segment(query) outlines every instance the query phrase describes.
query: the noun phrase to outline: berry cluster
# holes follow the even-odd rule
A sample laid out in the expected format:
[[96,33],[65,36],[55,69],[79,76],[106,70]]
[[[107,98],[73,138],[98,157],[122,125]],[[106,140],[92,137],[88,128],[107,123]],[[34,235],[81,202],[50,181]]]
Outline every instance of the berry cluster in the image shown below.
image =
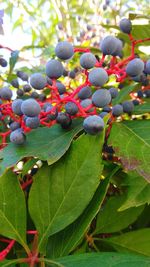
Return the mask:
[[[135,54],[135,49],[136,44],[149,40],[150,38],[143,40],[134,40],[131,34],[132,27],[130,19],[121,19],[120,26],[121,31],[127,34],[131,41],[131,55],[127,58],[120,60],[122,56],[123,42],[119,39],[113,36],[108,36],[103,39],[100,44],[100,49],[102,52],[102,59],[97,58],[88,48],[75,48],[72,44],[67,41],[60,42],[56,45],[55,52],[58,59],[50,59],[46,64],[46,75],[39,73],[33,73],[30,77],[25,73],[21,71],[17,71],[17,78],[11,81],[11,85],[17,89],[17,98],[12,101],[13,95],[12,90],[7,86],[0,89],[0,119],[9,129],[1,134],[2,138],[2,147],[5,147],[7,135],[10,135],[10,141],[15,144],[19,145],[24,143],[26,139],[26,133],[41,126],[45,126],[50,127],[56,123],[60,124],[62,128],[67,129],[69,128],[74,118],[80,117],[84,118],[83,125],[84,130],[89,134],[94,135],[102,131],[104,127],[104,117],[108,115],[108,122],[110,125],[115,118],[120,116],[124,113],[131,114],[134,109],[134,105],[139,105],[143,96],[149,97],[150,93],[149,89],[137,93],[137,98],[132,99],[116,105],[112,106],[112,100],[117,97],[120,89],[108,86],[109,76],[116,75],[116,82],[122,82],[128,79],[140,82],[146,86],[149,84],[148,76],[150,73],[150,59],[146,63]],[[75,53],[80,53],[80,67],[70,71],[66,70],[61,61],[67,62],[72,59]],[[73,88],[68,80],[75,80],[76,75],[82,77],[83,83],[79,86]],[[0,58],[0,65],[4,67],[8,64],[3,58]],[[59,79],[62,76],[67,77],[67,84],[62,83]],[[20,88],[18,78],[25,82],[21,90]],[[106,64],[109,58],[110,62]]]

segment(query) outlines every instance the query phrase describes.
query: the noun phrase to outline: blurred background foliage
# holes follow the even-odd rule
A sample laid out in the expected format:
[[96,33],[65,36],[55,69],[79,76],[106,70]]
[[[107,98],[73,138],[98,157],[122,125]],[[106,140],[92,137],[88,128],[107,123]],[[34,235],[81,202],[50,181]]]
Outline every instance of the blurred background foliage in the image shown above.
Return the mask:
[[[93,47],[93,51],[98,54],[100,53],[99,48],[100,40],[109,33],[113,33],[123,40],[125,41],[124,54],[126,57],[130,52],[130,48],[128,36],[119,32],[118,25],[121,17],[129,17],[133,22],[133,36],[138,39],[145,38],[150,36],[150,29],[149,25],[150,19],[150,9],[149,0],[105,0],[101,1],[95,0],[81,1],[71,0],[5,0],[0,4],[0,9],[4,9],[4,37],[5,37],[8,26],[11,33],[13,41],[5,44],[6,39],[2,40],[2,44],[8,46],[14,50],[19,50],[20,52],[17,61],[22,62],[19,66],[23,67],[25,71],[30,66],[31,68],[37,66],[42,69],[42,65],[44,65],[47,59],[54,56],[54,48],[57,42],[61,40],[68,40],[74,43],[75,46]],[[137,48],[137,52],[147,57],[150,53],[150,42],[147,43]]]

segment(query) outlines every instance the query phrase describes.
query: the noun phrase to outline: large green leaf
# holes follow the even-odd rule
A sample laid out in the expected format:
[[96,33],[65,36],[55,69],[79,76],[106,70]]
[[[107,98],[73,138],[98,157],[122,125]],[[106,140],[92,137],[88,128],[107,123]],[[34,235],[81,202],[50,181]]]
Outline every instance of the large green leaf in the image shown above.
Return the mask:
[[39,233],[39,249],[43,251],[43,243],[47,240],[49,236],[63,229],[70,224],[81,214],[92,198],[99,184],[102,168],[100,154],[104,140],[104,133],[102,133],[96,137],[85,135],[83,135],[74,142],[66,155],[56,163],[50,166],[44,165],[37,174],[31,189],[29,199],[29,211]]
[[112,128],[108,142],[109,142],[109,145],[112,145],[114,149],[116,154],[120,159],[123,165],[126,170],[135,170],[137,171],[139,175],[143,176],[146,180],[150,182],[150,166],[149,162],[150,148],[150,141],[149,137],[150,127],[150,121],[148,120],[143,121],[139,120],[140,121],[127,121],[119,123],[114,123]]
[[97,218],[96,227],[94,234],[105,233],[110,233],[117,232],[127,227],[134,222],[143,210],[144,208],[144,206],[143,206],[136,208],[131,208],[124,211],[118,211],[118,210],[124,201],[125,200],[125,196],[123,195],[119,195],[121,196],[115,196],[111,197],[107,200],[105,204],[98,214]]
[[45,161],[48,161],[48,164],[52,164],[60,158],[67,150],[68,149],[73,138],[78,132],[82,130],[82,125],[81,120],[75,120],[72,125],[72,128],[69,130],[65,130],[60,127],[60,125],[56,125],[50,128],[44,127],[33,130],[27,135],[27,142],[23,145],[17,146],[12,143],[9,143],[7,147],[6,146],[0,154],[0,158],[2,158],[2,160],[0,164],[0,174],[2,174],[5,170],[7,168],[14,165],[15,164],[20,160],[25,157],[29,157],[33,156]]
[[134,107],[134,114],[138,114],[137,115],[139,114],[150,113],[150,102],[142,104],[141,104]]
[[67,255],[72,250],[75,248],[80,240],[84,235],[91,222],[94,218],[100,208],[106,194],[109,184],[109,177],[102,181],[101,182],[94,196],[91,201],[87,207],[81,215],[76,221],[60,232],[50,237],[48,241],[47,252],[46,256],[50,258],[56,258]]
[[126,194],[126,198],[124,202],[119,209],[121,211],[122,211],[131,207],[136,207],[147,203],[150,204],[150,184],[140,176],[135,172],[137,171],[133,171],[131,172],[126,173],[128,174],[124,174],[121,184],[123,186],[127,187]]
[[101,239],[102,242],[104,242],[108,243],[116,249],[117,251],[122,252],[130,252],[142,254],[146,256],[150,256],[150,230],[149,228],[146,228],[135,231],[132,231],[121,235],[110,238],[105,239]]
[[[150,265],[150,259],[147,257],[136,255],[132,255],[127,253],[123,254],[124,253],[109,252],[106,252],[102,253],[88,253],[71,256],[65,257],[61,259],[60,259],[56,261],[60,263],[65,267],[138,267],[149,267]],[[50,264],[50,260],[44,259],[44,263],[45,261],[48,265]],[[54,267],[56,265],[49,265]]]
[[15,259],[13,260],[5,260],[1,262],[0,263],[0,267],[8,267],[6,266],[14,267],[19,266],[15,264],[20,263],[20,259]]
[[13,239],[17,240],[20,244],[26,248],[26,208],[24,195],[19,184],[17,177],[15,174],[13,174],[11,170],[8,170],[0,179],[0,234],[10,238]]

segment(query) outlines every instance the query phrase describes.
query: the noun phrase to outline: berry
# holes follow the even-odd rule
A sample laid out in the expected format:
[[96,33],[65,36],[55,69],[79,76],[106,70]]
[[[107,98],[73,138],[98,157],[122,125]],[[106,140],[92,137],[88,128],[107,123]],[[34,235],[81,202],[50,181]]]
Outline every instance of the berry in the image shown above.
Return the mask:
[[102,112],[98,115],[102,118],[103,118],[109,114],[108,112]]
[[24,95],[24,91],[22,89],[18,89],[17,92],[17,96],[21,97],[22,96]]
[[11,132],[10,137],[10,141],[15,144],[20,145],[24,143],[25,141],[25,137],[24,133],[23,133],[21,128],[19,128]]
[[111,102],[111,95],[109,91],[105,89],[100,89],[96,91],[95,92],[92,96],[92,103],[97,107],[103,107],[107,105]]
[[133,102],[134,106],[139,105],[140,101],[139,103],[139,100],[135,99],[131,102]]
[[91,70],[89,74],[89,80],[92,85],[97,86],[103,86],[108,80],[108,75],[106,71],[102,68],[96,68],[92,70]]
[[56,47],[55,50],[56,56],[61,59],[64,60],[70,59],[73,55],[74,53],[74,49],[72,45],[72,44],[67,41],[61,41],[63,42],[59,42]]
[[111,107],[109,106],[104,106],[102,111],[107,112],[107,113],[111,112]]
[[120,29],[123,33],[130,34],[130,33],[132,29],[132,25],[130,20],[125,18],[121,20],[119,24]]
[[44,89],[45,85],[46,87],[47,82],[46,78],[40,73],[35,73],[31,75],[30,78],[30,84],[34,89],[39,90]]
[[93,115],[88,117],[84,120],[83,125],[84,130],[89,134],[94,135],[95,135],[101,132],[104,128],[104,122],[102,118],[96,115]]
[[58,114],[57,108],[54,109],[54,106],[50,104],[48,105],[47,106],[45,111],[48,112],[52,110],[52,112],[51,113],[47,115],[47,119],[50,120],[55,120],[57,118]]
[[69,115],[65,113],[61,112],[59,113],[58,114],[58,115],[56,119],[57,123],[61,124],[62,128],[66,129],[71,126],[72,121]]
[[2,67],[6,67],[7,66],[7,62],[4,58],[0,58],[0,64]]
[[17,75],[20,79],[24,81],[28,81],[28,76],[25,72],[21,71],[17,71]]
[[14,79],[11,81],[11,85],[15,88],[19,88],[19,84],[18,79]]
[[20,123],[16,122],[12,122],[9,126],[12,132],[13,131],[17,129],[20,128]]
[[119,43],[117,38],[113,36],[109,36],[105,37],[101,42],[100,45],[100,49],[101,49],[103,54],[106,55],[113,55],[113,54],[118,48]]
[[142,90],[138,90],[137,93],[138,98],[143,98],[143,94]]
[[63,71],[63,75],[64,77],[68,76],[68,71],[64,69]]
[[123,106],[119,104],[116,104],[116,105],[112,107],[112,112],[113,116],[117,116],[115,117],[122,115],[123,113]]
[[33,117],[38,116],[41,110],[41,108],[37,101],[31,98],[28,99],[24,101],[23,102],[21,106],[21,111],[22,111],[24,115],[31,117]]
[[40,121],[38,117],[36,116],[34,117],[28,117],[26,118],[26,122],[25,122],[27,127],[32,128],[30,129],[35,129],[40,125]]
[[92,26],[91,25],[87,25],[86,27],[88,31],[91,31],[92,30]]
[[116,38],[116,47],[115,51],[110,54],[113,56],[117,56],[122,57],[122,52],[123,44],[121,40]]
[[4,87],[0,89],[0,97],[5,100],[10,100],[12,96],[12,92],[8,87]]
[[[92,100],[90,99],[85,99],[81,101],[80,104],[81,106],[85,109],[92,105]],[[89,109],[87,109],[86,112],[91,112],[95,109],[91,108]]]
[[39,96],[39,100],[42,101],[44,101],[46,98],[45,94],[43,93],[42,92]]
[[92,93],[92,91],[90,87],[89,86],[85,86],[87,87],[84,87],[79,91],[78,96],[81,100],[83,100],[87,98],[91,97]]
[[15,99],[12,103],[12,109],[15,114],[21,116],[23,114],[21,110],[21,106],[23,102],[23,100],[21,99]]
[[48,61],[46,65],[46,73],[49,78],[54,78],[56,79],[62,76],[64,68],[63,67],[62,63],[60,61],[53,59],[49,61]]
[[69,72],[68,76],[72,79],[74,79],[76,75],[75,71],[73,70]]
[[66,112],[70,115],[74,115],[78,112],[78,108],[76,104],[73,102],[67,102],[65,106],[65,108]]
[[145,65],[145,70],[144,71],[148,74],[150,74],[150,60],[148,60]]
[[136,58],[132,60],[127,64],[126,71],[126,73],[130,76],[135,76],[139,75],[143,72],[144,68],[144,63],[141,59],[137,58]]
[[53,80],[51,78],[47,77],[47,83],[52,86],[53,84]]
[[80,60],[80,65],[85,69],[89,69],[94,67],[96,63],[96,59],[94,55],[92,53],[88,52],[89,53],[85,53],[81,55]]
[[39,94],[35,91],[33,91],[30,96],[31,98],[38,99],[39,98]]
[[31,86],[29,84],[25,84],[24,86],[23,84],[23,88],[24,92],[30,92],[31,90]]
[[56,86],[60,95],[64,94],[66,92],[66,88],[65,85],[60,82],[57,81],[56,84]]
[[125,101],[122,103],[123,109],[124,112],[129,114],[133,112],[134,108],[134,105],[132,101]]
[[118,90],[115,88],[110,88],[109,91],[111,95],[112,98],[116,98],[118,95]]
[[42,108],[46,113],[46,110],[48,106],[52,107],[51,103],[47,102],[45,102]]

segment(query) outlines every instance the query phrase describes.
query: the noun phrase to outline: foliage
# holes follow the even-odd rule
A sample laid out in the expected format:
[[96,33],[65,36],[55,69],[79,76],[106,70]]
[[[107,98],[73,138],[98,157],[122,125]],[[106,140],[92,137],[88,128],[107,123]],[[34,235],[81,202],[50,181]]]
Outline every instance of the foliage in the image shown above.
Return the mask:
[[[96,9],[98,3],[94,0],[89,6],[89,2],[84,2],[82,6],[75,1],[63,1],[64,5],[59,1],[49,1],[49,6],[43,1],[36,1],[36,5],[28,1],[17,1],[14,6],[10,1],[6,1],[7,7],[5,11],[9,15],[14,12],[16,7],[22,12],[13,25],[14,30],[19,26],[24,32],[26,19],[32,35],[32,43],[20,51],[12,51],[11,48],[1,47],[10,51],[9,63],[5,72],[1,70],[1,87],[9,84],[14,97],[18,97],[25,101],[32,93],[39,92],[36,88],[19,96],[28,80],[28,75],[37,72],[44,73],[44,62],[50,57],[54,58],[54,45],[57,38],[74,41],[75,45],[74,49],[75,53],[71,61],[65,61],[63,65],[67,71],[73,71],[77,74],[75,79],[65,75],[58,80],[66,85],[68,97],[77,92],[84,86],[91,86],[91,94],[94,94],[95,86],[90,84],[88,80],[88,70],[83,70],[79,64],[79,56],[84,52],[92,52],[96,57],[97,66],[105,68],[101,63],[108,65],[109,82],[104,86],[106,90],[113,86],[118,89],[118,96],[114,98],[109,106],[119,105],[125,101],[139,100],[140,105],[134,106],[133,112],[124,113],[116,118],[111,112],[104,117],[102,126],[97,135],[88,135],[83,122],[84,117],[100,115],[103,107],[97,107],[93,110],[80,109],[78,115],[71,114],[73,122],[70,128],[65,127],[61,128],[55,120],[46,121],[44,116],[56,115],[50,111],[63,102],[63,97],[57,97],[58,93],[55,79],[41,91],[49,101],[54,97],[56,102],[48,112],[42,110],[39,116],[43,123],[36,129],[30,130],[25,124],[25,114],[19,116],[13,113],[10,99],[2,100],[0,115],[0,135],[1,139],[0,164],[0,241],[1,248],[0,257],[0,266],[22,267],[47,266],[81,267],[110,266],[146,267],[150,266],[150,228],[150,220],[149,216],[150,206],[150,169],[149,165],[150,145],[149,133],[150,129],[150,103],[146,93],[149,89],[150,75],[146,77],[147,84],[135,81],[125,73],[126,64],[135,57],[134,51],[146,62],[148,58],[146,47],[150,44],[150,39],[143,43],[143,39],[150,37],[149,17],[149,11],[142,16],[136,13],[128,15],[133,21],[133,30],[131,35],[119,32],[118,17],[122,16],[121,9],[127,10],[125,6],[126,1],[122,0],[115,10],[111,1],[106,10],[103,6],[103,18],[100,22],[99,28],[104,32],[113,33],[125,43],[123,50],[125,61],[117,56],[118,63],[112,61],[110,54],[105,58],[97,44],[97,37],[89,38],[92,34],[96,33],[96,25],[89,30],[85,28],[94,14],[99,17],[101,5]],[[24,61],[21,53],[31,48],[35,50],[37,46],[41,48],[40,58],[44,59],[43,63],[32,70],[22,66],[20,69],[17,64]],[[13,118],[20,123],[28,138],[24,144],[18,146],[10,141],[11,125]],[[46,26],[42,19],[41,11],[46,8],[50,15]],[[19,88],[14,87],[12,81],[19,78]],[[79,37],[78,28],[79,24],[84,27],[80,29],[80,37],[78,41],[73,36]],[[43,108],[45,101],[37,99],[37,103]],[[112,19],[112,25],[106,22],[110,15]],[[146,1],[143,1],[142,9],[146,10]],[[58,111],[64,111],[65,106],[61,106]],[[143,93],[142,97],[138,97],[139,91]],[[77,96],[73,100],[77,103]],[[27,77],[23,76],[25,70]],[[140,24],[145,19],[145,24]],[[137,0],[136,4],[142,2]],[[53,94],[48,92],[54,90]],[[90,109],[94,108],[92,103]]]

